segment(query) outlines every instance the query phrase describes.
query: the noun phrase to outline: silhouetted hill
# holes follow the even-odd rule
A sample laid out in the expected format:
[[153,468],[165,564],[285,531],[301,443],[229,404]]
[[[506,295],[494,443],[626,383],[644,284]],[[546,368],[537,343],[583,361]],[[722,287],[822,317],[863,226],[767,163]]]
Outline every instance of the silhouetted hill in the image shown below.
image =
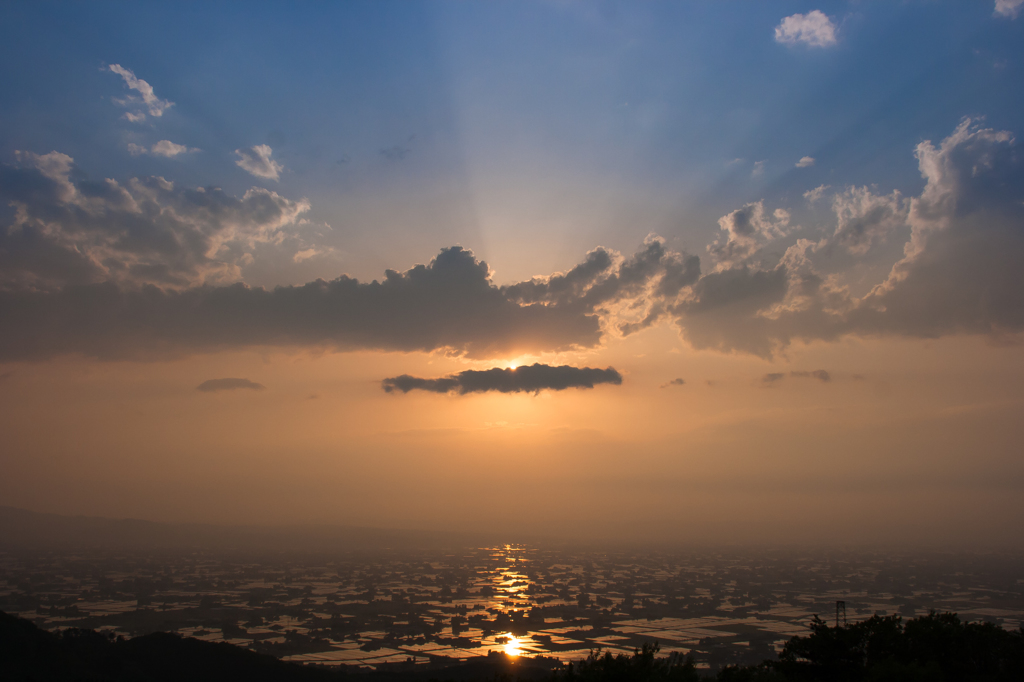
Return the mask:
[[47,549],[58,548],[175,549],[183,548],[318,551],[394,549],[434,547],[478,546],[487,542],[482,538],[464,534],[359,527],[301,525],[272,527],[248,526],[221,526],[209,524],[168,524],[135,519],[119,519],[39,513],[17,508],[0,506],[0,548],[11,549],[26,548]]
[[184,680],[195,682],[222,682],[226,680],[245,680],[249,682],[335,682],[341,677],[339,673],[282,662],[272,656],[257,653],[225,643],[207,642],[166,633],[156,633],[127,640],[111,638],[90,630],[67,630],[60,633],[51,633],[39,629],[29,621],[0,612],[0,681],[68,682],[80,680],[119,682],[178,682]]

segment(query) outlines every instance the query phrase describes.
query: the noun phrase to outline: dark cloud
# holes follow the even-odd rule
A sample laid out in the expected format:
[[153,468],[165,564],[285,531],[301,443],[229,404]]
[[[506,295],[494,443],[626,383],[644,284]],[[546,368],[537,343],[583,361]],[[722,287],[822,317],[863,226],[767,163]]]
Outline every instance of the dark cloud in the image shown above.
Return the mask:
[[220,379],[212,379],[205,381],[198,386],[197,390],[203,392],[214,392],[226,390],[246,389],[253,390],[265,390],[265,386],[245,378],[222,378]]
[[[789,372],[789,376],[799,378],[813,378],[825,383],[831,382],[831,376],[826,370],[820,369],[811,371],[793,371]],[[786,373],[769,373],[762,376],[761,383],[766,386],[773,386],[778,384],[786,377]]]
[[665,388],[673,386],[683,386],[687,382],[682,378],[677,378],[663,384],[660,388]]
[[429,265],[418,265],[404,273],[388,270],[383,280],[363,283],[347,276],[268,290],[241,285],[168,290],[149,285],[129,290],[112,283],[69,286],[55,292],[17,290],[0,292],[0,319],[6,321],[0,334],[0,360],[39,359],[76,352],[97,358],[156,357],[261,345],[411,351],[441,350],[478,357],[507,356],[511,353],[592,347],[601,341],[599,318],[574,306],[517,304],[491,283],[488,266],[458,246],[443,250]]
[[581,368],[569,366],[551,366],[537,363],[533,365],[514,368],[494,368],[486,370],[469,370],[437,379],[427,379],[404,375],[383,380],[382,387],[385,392],[420,390],[439,393],[456,392],[460,394],[494,391],[505,393],[536,393],[542,390],[562,390],[570,388],[591,388],[599,384],[622,384],[622,376],[613,368]]
[[820,369],[819,370],[807,371],[791,371],[790,375],[794,377],[805,378],[814,378],[826,383],[831,381],[831,376],[826,370]]

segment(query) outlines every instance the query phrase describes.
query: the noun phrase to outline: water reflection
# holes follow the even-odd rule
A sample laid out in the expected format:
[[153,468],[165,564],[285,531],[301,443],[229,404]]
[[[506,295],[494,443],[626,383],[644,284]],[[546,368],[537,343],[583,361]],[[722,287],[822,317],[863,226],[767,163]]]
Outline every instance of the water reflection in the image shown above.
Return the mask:
[[990,576],[1020,575],[1024,559],[810,552],[690,553],[590,553],[507,545],[473,550],[311,558],[189,554],[178,556],[107,554],[70,556],[0,554],[0,609],[27,618],[48,629],[72,627],[98,628],[129,636],[161,629],[212,641],[226,641],[293,661],[376,669],[458,660],[498,653],[519,657],[545,656],[566,661],[584,659],[592,649],[628,654],[647,641],[659,641],[662,653],[692,653],[700,664],[754,663],[771,656],[791,636],[806,633],[811,614],[828,614],[842,598],[855,619],[896,611],[911,616],[931,609],[952,611],[973,619],[995,619],[1013,631],[1024,621],[1018,590],[992,583]]

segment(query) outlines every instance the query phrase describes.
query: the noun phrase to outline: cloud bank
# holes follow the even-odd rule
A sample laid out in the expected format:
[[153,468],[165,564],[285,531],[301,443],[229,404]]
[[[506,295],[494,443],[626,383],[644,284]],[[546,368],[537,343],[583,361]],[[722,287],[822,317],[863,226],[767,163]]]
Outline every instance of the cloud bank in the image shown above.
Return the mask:
[[[719,235],[703,257],[674,251],[652,235],[631,256],[598,246],[570,270],[502,286],[493,283],[488,265],[460,246],[443,249],[432,261],[364,283],[347,276],[266,290],[243,283],[243,268],[264,253],[282,251],[294,262],[320,253],[314,229],[302,218],[310,205],[257,187],[236,198],[214,188],[182,189],[161,178],[90,181],[67,155],[18,153],[15,165],[0,166],[0,194],[13,208],[13,218],[0,237],[0,360],[43,359],[71,352],[99,358],[158,357],[259,346],[442,352],[478,359],[598,347],[608,338],[633,334],[660,323],[671,323],[694,349],[772,357],[796,341],[831,341],[845,336],[934,338],[951,334],[982,334],[1006,340],[1024,333],[1024,170],[1012,135],[966,119],[942,142],[922,141],[914,151],[925,187],[918,195],[886,194],[872,187],[816,188],[805,193],[808,201],[830,201],[830,222],[810,228],[794,224],[788,209],[754,201],[721,217]],[[889,274],[856,295],[845,283],[848,272],[862,263],[885,266]],[[893,260],[878,245],[903,242],[902,254]]]
[[570,388],[591,388],[599,384],[621,385],[623,377],[613,368],[599,369],[568,366],[553,366],[537,363],[533,365],[514,368],[494,368],[486,370],[469,370],[437,379],[427,379],[404,375],[382,380],[382,389],[388,393],[399,391],[406,393],[413,390],[420,390],[438,393],[457,393],[461,395],[492,391],[504,393],[537,393],[543,390],[564,390]]

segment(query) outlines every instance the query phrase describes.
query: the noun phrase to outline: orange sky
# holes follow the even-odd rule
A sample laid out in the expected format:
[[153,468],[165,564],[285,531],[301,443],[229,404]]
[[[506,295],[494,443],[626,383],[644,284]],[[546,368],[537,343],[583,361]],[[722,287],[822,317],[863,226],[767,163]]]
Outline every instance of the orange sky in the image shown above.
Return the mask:
[[[1024,357],[1017,348],[964,337],[929,342],[855,341],[794,347],[778,362],[688,350],[671,329],[657,328],[591,353],[558,360],[623,368],[624,385],[531,394],[385,394],[379,387],[382,374],[404,372],[434,376],[461,369],[464,362],[430,354],[259,352],[209,354],[178,361],[149,363],[72,360],[8,365],[0,406],[0,428],[6,434],[0,492],[6,504],[44,511],[179,521],[274,524],[313,522],[486,531],[535,536],[728,542],[881,541],[1014,543],[1022,516],[1019,491],[1024,471],[1019,455]],[[213,375],[244,376],[267,386],[263,391],[196,392],[197,384]],[[765,387],[764,374],[827,368],[832,381],[790,376]],[[683,386],[661,386],[679,376]]]

